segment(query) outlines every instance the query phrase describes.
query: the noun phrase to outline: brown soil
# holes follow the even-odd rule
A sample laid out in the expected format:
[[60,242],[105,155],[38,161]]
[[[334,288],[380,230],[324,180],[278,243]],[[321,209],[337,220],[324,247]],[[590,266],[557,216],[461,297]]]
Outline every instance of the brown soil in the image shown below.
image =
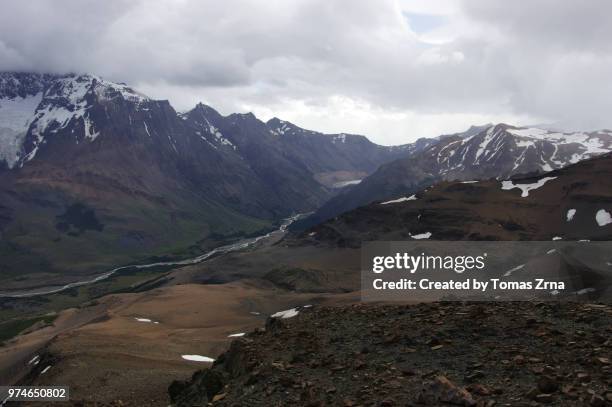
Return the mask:
[[[266,318],[272,313],[305,304],[331,304],[357,301],[355,294],[333,296],[312,294],[296,294],[265,284],[247,281],[219,285],[177,285],[153,290],[145,293],[112,295],[102,298],[98,307],[103,307],[105,311],[98,320],[72,330],[63,331],[51,341],[39,342],[24,354],[31,358],[35,353],[42,354],[42,360],[29,377],[28,385],[69,385],[73,405],[101,403],[130,405],[167,406],[169,402],[167,390],[172,380],[189,378],[194,371],[211,364],[184,360],[181,355],[201,355],[215,358],[227,349],[232,339],[227,335],[249,331],[264,325]],[[134,318],[145,318],[155,322],[139,322]],[[39,373],[48,365],[52,366],[44,375]],[[88,312],[86,308],[70,313]],[[26,342],[30,334],[19,340]],[[41,331],[36,336],[45,337]]]

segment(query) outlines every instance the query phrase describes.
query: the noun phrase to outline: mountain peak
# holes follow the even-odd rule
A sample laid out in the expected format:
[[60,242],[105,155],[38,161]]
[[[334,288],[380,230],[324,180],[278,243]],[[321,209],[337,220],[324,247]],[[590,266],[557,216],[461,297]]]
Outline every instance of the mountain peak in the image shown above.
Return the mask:
[[284,124],[293,124],[289,122],[281,119],[277,117],[273,117],[266,122],[267,125],[273,127],[279,127],[283,125]]
[[304,130],[290,122],[275,117],[267,121],[266,124],[270,131],[270,133],[276,136],[280,136],[284,135],[288,132],[294,132],[299,129],[303,132]]
[[95,128],[90,111],[95,105],[119,101],[135,104],[137,109],[144,103],[152,100],[125,84],[112,82],[95,75],[70,73],[61,75],[53,74],[18,72],[1,72],[0,77],[0,122],[3,126],[0,130],[0,162],[4,161],[12,169],[18,162],[22,164],[34,158],[42,144],[46,143],[46,137],[68,127],[72,123],[80,122],[80,127],[85,140],[94,141],[99,134],[99,129]]
[[245,120],[250,120],[254,119],[259,120],[252,112],[247,112],[245,113],[233,113],[228,116],[229,118]]
[[437,140],[442,140],[450,137],[454,137],[467,138],[478,134],[488,129],[497,126],[492,123],[488,123],[483,125],[472,125],[466,130],[462,132],[441,135],[435,138]]
[[13,99],[17,97],[25,98],[42,92],[51,97],[81,98],[90,91],[95,91],[97,96],[108,99],[120,96],[127,100],[138,102],[151,99],[145,95],[136,91],[124,83],[116,83],[92,74],[79,74],[75,73],[59,74],[54,74],[30,72],[14,72],[6,71],[0,73],[0,98],[7,99]]
[[193,109],[190,110],[184,113],[185,114],[196,113],[201,114],[205,116],[211,116],[219,117],[221,116],[219,112],[212,107],[202,102],[198,102]]

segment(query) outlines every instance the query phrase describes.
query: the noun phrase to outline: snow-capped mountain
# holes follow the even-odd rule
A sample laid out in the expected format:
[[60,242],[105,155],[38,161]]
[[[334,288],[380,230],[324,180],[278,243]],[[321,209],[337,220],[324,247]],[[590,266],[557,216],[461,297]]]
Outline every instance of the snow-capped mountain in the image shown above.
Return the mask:
[[[54,135],[70,127],[71,131],[70,139],[76,143],[92,142],[100,135],[100,131],[109,117],[108,107],[112,104],[120,104],[126,111],[141,112],[151,111],[149,105],[165,101],[155,101],[123,84],[110,82],[93,75],[47,75],[16,73],[0,73],[0,146],[0,159],[10,168],[23,165],[34,158],[42,146],[51,141]],[[176,115],[188,125],[197,128],[194,133],[198,139],[217,150],[220,146],[228,147],[241,154],[236,143],[231,141],[232,136],[244,144],[246,139],[239,134],[224,136],[222,130],[233,134],[235,130],[228,127],[241,128],[243,135],[255,130],[266,134],[267,140],[285,148],[294,148],[296,143],[311,150],[320,144],[326,147],[318,151],[299,151],[300,160],[309,160],[313,171],[351,170],[371,172],[381,163],[414,151],[419,143],[402,146],[387,147],[375,145],[362,136],[342,134],[328,135],[304,129],[279,119],[273,119],[266,123],[259,121],[251,114],[236,114],[224,117],[208,106],[199,103],[193,110]],[[152,137],[146,120],[141,123],[145,134]],[[323,158],[315,153],[327,155],[325,165],[320,162]],[[130,126],[135,124],[129,114]]]
[[186,113],[177,113],[168,101],[151,99],[124,84],[109,81],[93,75],[58,75],[2,73],[0,79],[0,247],[8,271],[44,269],[50,273],[103,268],[107,265],[132,261],[149,255],[211,242],[268,227],[272,221],[296,212],[312,211],[334,193],[330,187],[334,182],[362,179],[384,163],[409,154],[410,147],[382,147],[360,136],[345,136],[345,142],[338,142],[335,136],[302,130],[299,135],[277,136],[275,122],[265,123],[248,113],[223,116],[210,107],[200,104]]
[[92,141],[100,134],[93,125],[92,116],[95,104],[118,98],[137,104],[150,100],[145,96],[140,94],[123,84],[113,83],[92,75],[54,75],[0,72],[0,159],[10,168],[21,166],[35,157],[40,147],[48,141],[46,137],[50,137],[69,126],[82,128],[82,133],[72,129],[75,142]]
[[466,177],[495,177],[500,178],[509,177],[516,174],[547,171],[563,167],[594,156],[612,151],[612,131],[606,130],[591,132],[570,132],[566,133],[531,127],[516,127],[504,124],[486,126],[480,133],[463,136],[450,137],[444,140],[429,152],[429,156],[439,167],[438,171],[446,179],[466,179]]
[[494,178],[505,179],[521,174],[539,173],[561,168],[579,161],[612,151],[612,131],[608,130],[589,132],[561,132],[531,127],[517,127],[504,124],[490,125],[471,128],[463,133],[439,137],[437,142],[410,156],[383,165],[371,175],[345,192],[333,198],[324,205],[309,219],[302,223],[303,227],[313,225],[347,211],[378,200],[388,200],[403,196],[407,196],[434,183],[444,180],[457,180],[464,181]]

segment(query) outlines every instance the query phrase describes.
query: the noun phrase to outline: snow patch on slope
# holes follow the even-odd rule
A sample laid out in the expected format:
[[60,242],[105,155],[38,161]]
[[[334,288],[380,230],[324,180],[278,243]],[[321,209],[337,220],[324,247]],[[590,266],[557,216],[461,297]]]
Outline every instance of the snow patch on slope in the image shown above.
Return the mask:
[[215,127],[209,124],[209,128],[210,134],[212,134],[215,138],[217,142],[223,145],[229,146],[236,150],[236,147],[231,141],[224,137],[222,133]]
[[414,195],[412,195],[408,197],[402,197],[397,199],[384,202],[383,202],[379,205],[386,205],[404,202],[408,201],[417,200],[417,197]]
[[291,128],[288,124],[288,123],[282,120],[279,120],[279,125],[277,128],[273,129],[270,130],[270,133],[275,136],[282,136],[286,133],[291,130]]
[[[235,150],[238,148],[232,142],[223,135],[217,127],[215,127],[203,114],[194,119],[194,123],[199,126],[203,132],[213,137],[211,138],[208,137],[200,131],[196,131],[196,134],[205,142],[215,149],[218,149],[218,146],[226,146]],[[183,115],[182,118],[187,120],[187,116]]]
[[502,181],[502,190],[510,190],[515,188],[519,188],[522,192],[520,197],[526,197],[529,195],[529,191],[537,189],[543,186],[548,181],[556,179],[558,177],[544,177],[536,182],[529,184],[514,184],[513,181]]
[[354,185],[361,183],[362,179],[356,179],[358,180],[353,180],[337,182],[332,185],[332,188],[336,188],[335,189],[339,188],[343,188],[347,186]]
[[298,315],[299,311],[295,308],[290,308],[292,309],[277,312],[271,315],[272,318],[278,318],[285,319],[294,317]]
[[334,135],[332,140],[333,142],[334,143],[338,142],[342,143],[346,143],[346,134],[342,133],[340,134],[335,136]]
[[505,272],[503,276],[505,277],[509,277],[510,276],[516,271],[523,269],[525,266],[525,264],[521,264]]
[[482,155],[487,149],[487,147],[492,140],[499,134],[500,130],[495,131],[496,127],[491,127],[486,130],[485,136],[478,149],[475,156],[475,163],[479,162],[481,160],[479,160]]
[[599,226],[604,226],[609,224],[612,223],[612,217],[610,213],[603,209],[600,209],[596,214],[596,221]]
[[191,361],[200,362],[211,363],[215,361],[215,359],[206,356],[198,355],[182,355],[181,357],[186,360]]

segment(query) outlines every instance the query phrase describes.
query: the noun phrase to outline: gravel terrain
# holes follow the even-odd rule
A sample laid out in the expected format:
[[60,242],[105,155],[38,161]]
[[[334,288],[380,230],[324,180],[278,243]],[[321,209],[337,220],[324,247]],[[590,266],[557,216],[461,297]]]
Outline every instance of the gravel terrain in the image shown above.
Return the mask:
[[270,318],[266,326],[234,341],[227,352],[209,369],[197,372],[189,382],[174,382],[168,391],[176,406],[292,406],[534,406],[538,405],[573,406],[612,406],[612,307],[604,304],[570,303],[449,303],[411,305],[357,305],[337,307],[319,307],[299,309],[297,316],[290,318]]

